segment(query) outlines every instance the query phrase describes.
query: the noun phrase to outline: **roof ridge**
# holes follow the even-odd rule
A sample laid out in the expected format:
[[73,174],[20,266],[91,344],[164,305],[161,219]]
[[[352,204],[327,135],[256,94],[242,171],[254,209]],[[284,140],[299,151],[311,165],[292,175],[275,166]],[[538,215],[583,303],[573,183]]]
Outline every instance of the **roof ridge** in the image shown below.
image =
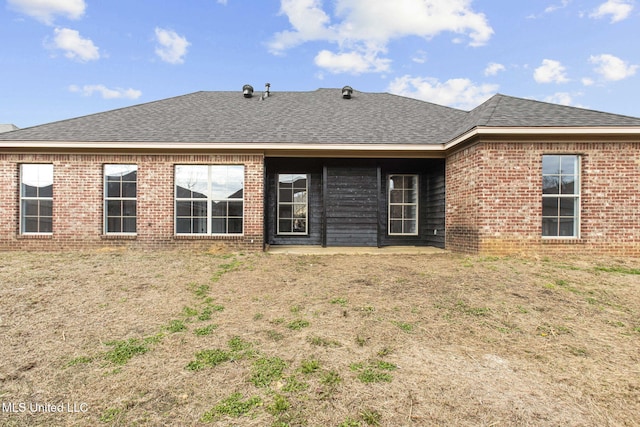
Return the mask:
[[500,94],[501,93],[496,93],[492,98],[494,99],[490,114],[488,116],[483,125],[487,126],[488,125],[498,109],[499,105],[502,101],[504,99],[504,95]]

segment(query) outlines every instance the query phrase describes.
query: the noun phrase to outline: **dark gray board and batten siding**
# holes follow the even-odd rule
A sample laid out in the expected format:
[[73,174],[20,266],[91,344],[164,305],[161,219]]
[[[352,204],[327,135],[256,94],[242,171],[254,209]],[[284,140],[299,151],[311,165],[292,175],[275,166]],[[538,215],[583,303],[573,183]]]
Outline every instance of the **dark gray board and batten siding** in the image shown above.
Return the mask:
[[[444,159],[331,159],[267,158],[266,163],[267,186],[265,210],[267,243],[273,245],[371,246],[432,246],[444,248],[445,238],[445,204]],[[414,236],[392,236],[387,234],[388,213],[387,200],[387,180],[389,174],[417,174],[419,178],[419,234]],[[308,235],[277,235],[277,181],[279,173],[305,173],[310,175],[308,190]]]

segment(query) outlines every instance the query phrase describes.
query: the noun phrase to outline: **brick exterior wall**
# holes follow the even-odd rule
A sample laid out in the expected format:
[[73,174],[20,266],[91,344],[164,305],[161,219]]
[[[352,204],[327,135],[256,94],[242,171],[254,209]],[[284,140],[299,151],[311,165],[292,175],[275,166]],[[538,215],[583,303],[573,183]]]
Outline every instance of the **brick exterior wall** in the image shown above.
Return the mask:
[[[589,253],[640,256],[640,142],[559,142],[481,142],[453,153],[447,157],[446,170],[446,247],[450,250],[469,253],[502,254],[572,254]],[[542,238],[542,154],[566,154],[579,155],[581,160],[581,185],[580,236],[576,239],[558,239]]]
[[[0,250],[46,250],[98,248],[112,246],[125,246],[145,248],[195,248],[204,249],[222,244],[234,248],[256,250],[262,250],[263,240],[263,200],[264,160],[262,155],[142,155],[54,154],[0,154]],[[242,236],[176,236],[174,232],[174,168],[175,164],[216,164],[245,165],[244,198],[244,232]],[[19,234],[19,170],[22,163],[52,163],[54,168],[53,236],[27,236]],[[103,164],[138,164],[137,201],[137,236],[104,235]]]

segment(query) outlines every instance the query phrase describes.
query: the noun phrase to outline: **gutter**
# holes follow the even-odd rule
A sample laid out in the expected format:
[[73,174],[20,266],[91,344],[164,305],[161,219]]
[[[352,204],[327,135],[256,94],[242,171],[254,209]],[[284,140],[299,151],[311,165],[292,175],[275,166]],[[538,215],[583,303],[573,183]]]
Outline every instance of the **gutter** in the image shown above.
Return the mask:
[[30,141],[0,140],[0,150],[38,150],[49,151],[53,150],[74,151],[99,150],[128,152],[143,151],[159,151],[170,152],[190,151],[209,152],[214,151],[237,152],[259,152],[267,156],[288,155],[317,155],[328,152],[347,155],[386,154],[443,157],[448,150],[475,138],[485,136],[601,136],[633,136],[640,139],[640,127],[476,127],[447,142],[430,144],[402,144],[330,143],[283,143],[229,142],[223,143],[201,142],[179,143],[173,142],[107,142],[85,141]]

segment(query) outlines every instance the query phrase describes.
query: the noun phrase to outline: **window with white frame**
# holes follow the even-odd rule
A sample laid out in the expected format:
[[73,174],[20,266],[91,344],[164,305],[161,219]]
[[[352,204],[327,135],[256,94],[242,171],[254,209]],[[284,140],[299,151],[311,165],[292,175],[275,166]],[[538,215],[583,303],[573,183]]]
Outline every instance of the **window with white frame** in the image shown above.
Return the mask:
[[399,174],[389,175],[388,182],[388,235],[418,235],[418,175]]
[[53,230],[53,164],[22,164],[20,168],[20,230],[21,234],[51,234]]
[[243,234],[243,212],[244,166],[240,165],[175,165],[175,233],[181,235],[216,235]]
[[104,228],[106,234],[136,234],[137,210],[137,165],[112,164],[104,165],[104,211],[105,217]]
[[293,234],[306,235],[308,232],[308,185],[309,179],[307,174],[278,174],[278,206],[277,210],[278,234]]
[[580,155],[543,155],[542,160],[542,237],[575,238],[579,237],[580,182]]

